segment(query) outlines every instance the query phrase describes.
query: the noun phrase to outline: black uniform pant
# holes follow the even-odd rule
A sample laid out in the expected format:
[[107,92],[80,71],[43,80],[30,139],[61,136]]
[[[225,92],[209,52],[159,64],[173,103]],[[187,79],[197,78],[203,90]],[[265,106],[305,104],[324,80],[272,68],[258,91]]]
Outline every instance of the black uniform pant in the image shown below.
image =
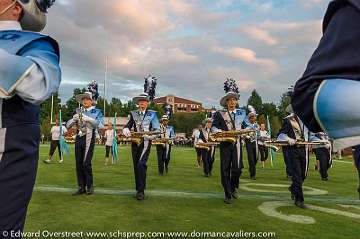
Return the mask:
[[292,183],[289,189],[294,196],[296,201],[303,202],[304,200],[303,192],[302,187],[304,181],[306,177],[308,166],[308,162],[306,158],[306,154],[305,147],[289,147],[287,150],[287,154],[291,163],[290,164],[292,175]]
[[112,146],[110,146],[106,145],[105,148],[105,157],[108,158],[109,158],[110,154],[111,151],[111,155],[113,155],[112,148]]
[[210,150],[205,149],[201,149],[201,153],[202,157],[203,165],[204,174],[206,175],[210,175],[212,171],[214,162],[215,160],[215,147],[210,147]]
[[248,164],[249,166],[250,177],[255,177],[256,175],[256,171],[257,157],[256,142],[252,142],[249,140],[245,140],[246,147],[247,153]]
[[359,145],[355,147],[354,148],[353,154],[355,165],[356,167],[358,172],[359,182],[358,192],[360,193],[360,145]]
[[328,178],[328,170],[331,166],[330,161],[330,153],[329,149],[325,148],[316,148],[314,150],[316,157],[317,161],[318,159],[320,164],[320,169],[319,169],[321,177],[324,178]]
[[291,169],[291,162],[290,160],[287,151],[288,153],[288,147],[282,147],[283,156],[286,170],[286,174],[289,178],[290,177],[292,176]]
[[220,144],[220,149],[221,171],[221,182],[225,193],[225,197],[230,199],[232,194],[235,190],[239,188],[239,182],[242,171],[243,166],[242,157],[242,146],[240,142],[234,143],[236,144],[224,142]]
[[95,133],[91,133],[93,134],[89,136],[88,135],[81,137],[77,136],[76,138],[75,147],[76,169],[78,185],[81,190],[89,189],[93,187],[93,182],[92,161],[95,143]]
[[146,188],[146,182],[147,162],[149,157],[151,146],[151,141],[144,141],[142,144],[138,145],[134,143],[132,145],[132,150],[133,166],[134,170],[135,180],[136,191],[139,192],[143,192]]
[[[170,160],[171,151],[171,147],[170,145],[166,146],[157,145],[156,148],[157,152],[158,164],[158,170],[160,174],[163,174],[164,172],[164,168],[168,169],[168,167]],[[167,153],[167,148],[165,147],[168,147],[168,151]]]
[[0,129],[0,238],[10,238],[10,236],[6,236],[6,232],[10,233],[11,231],[18,232],[22,231],[25,223],[27,208],[32,195],[33,188],[35,183],[39,153],[40,131],[39,126],[29,124],[27,125],[19,125],[15,127],[5,129],[3,128]]
[[263,145],[258,145],[260,156],[260,160],[262,161],[266,161],[268,158],[268,150],[269,152],[268,148]]
[[50,149],[49,156],[52,157],[55,152],[56,148],[58,148],[59,158],[60,160],[61,158],[61,154],[60,141],[58,140],[52,140],[50,145]]

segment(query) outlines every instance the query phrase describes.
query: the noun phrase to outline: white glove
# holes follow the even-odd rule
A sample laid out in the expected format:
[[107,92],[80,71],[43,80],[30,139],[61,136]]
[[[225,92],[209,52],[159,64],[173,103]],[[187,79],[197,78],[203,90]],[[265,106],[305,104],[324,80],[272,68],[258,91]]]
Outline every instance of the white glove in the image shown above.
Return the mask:
[[296,140],[291,138],[288,138],[288,142],[290,146],[292,146],[296,144]]
[[79,114],[75,114],[73,117],[74,122],[75,121],[79,121],[80,117],[79,118]]
[[85,122],[94,123],[96,120],[95,119],[88,116],[87,115],[83,115],[83,121]]
[[124,128],[122,132],[125,137],[131,137],[131,133],[129,129],[128,128]]
[[146,141],[152,140],[154,138],[148,135],[143,135],[143,139]]
[[213,128],[212,129],[212,133],[220,133],[223,131],[221,129]]

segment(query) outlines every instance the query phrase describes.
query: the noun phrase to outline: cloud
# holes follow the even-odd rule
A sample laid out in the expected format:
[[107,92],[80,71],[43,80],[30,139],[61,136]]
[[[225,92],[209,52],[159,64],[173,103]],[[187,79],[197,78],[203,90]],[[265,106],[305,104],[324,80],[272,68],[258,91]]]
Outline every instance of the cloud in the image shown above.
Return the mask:
[[270,71],[274,73],[278,72],[278,67],[277,63],[270,59],[264,58],[259,58],[253,50],[239,47],[225,48],[217,47],[213,47],[214,51],[227,56],[230,57],[243,61],[247,63],[254,64],[264,67],[265,67]]
[[270,46],[272,46],[278,44],[278,40],[274,37],[270,35],[270,33],[266,30],[259,27],[251,26],[247,26],[245,27],[237,29],[241,32],[244,32],[247,36],[253,39],[264,43]]
[[321,37],[322,33],[322,20],[313,20],[309,21],[296,21],[298,22],[292,21],[266,21],[261,24],[261,27],[272,33],[274,35],[276,35],[279,41],[294,44],[308,43],[315,44],[318,42]]
[[310,8],[315,6],[318,5],[319,5],[325,2],[325,0],[300,0],[299,2],[306,8]]
[[321,36],[321,23],[320,19],[323,15],[323,3],[319,3],[316,7],[303,12],[299,1],[295,7],[287,1],[263,0],[221,0],[217,1],[201,0],[108,0],[104,1],[90,0],[58,0],[54,6],[49,10],[48,25],[45,32],[57,39],[61,48],[61,61],[63,77],[60,93],[64,99],[70,98],[74,87],[85,87],[89,81],[95,80],[99,81],[101,95],[105,68],[105,56],[109,59],[107,98],[116,97],[126,101],[141,92],[144,81],[143,77],[148,74],[156,76],[159,80],[157,95],[173,94],[202,102],[207,106],[217,105],[223,93],[223,83],[227,76],[237,80],[242,92],[242,97],[246,98],[253,88],[260,89],[264,99],[277,101],[283,90],[295,81],[303,69],[318,40]]

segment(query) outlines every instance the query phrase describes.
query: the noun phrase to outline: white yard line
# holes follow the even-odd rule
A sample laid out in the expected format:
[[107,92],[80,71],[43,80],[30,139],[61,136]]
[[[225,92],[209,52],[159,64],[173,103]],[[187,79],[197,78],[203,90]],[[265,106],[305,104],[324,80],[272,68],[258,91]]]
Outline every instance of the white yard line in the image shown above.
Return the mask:
[[[149,196],[160,197],[190,198],[202,199],[215,198],[223,199],[225,193],[219,192],[191,192],[177,191],[155,190],[147,190],[145,194]],[[240,199],[252,199],[256,198],[262,200],[279,200],[290,201],[290,196],[288,195],[271,192],[265,193],[249,192],[245,192],[241,190],[239,194]],[[335,197],[323,195],[319,196],[310,195],[305,197],[307,201],[317,201],[329,203],[346,204],[359,205],[360,201],[356,199],[351,198]],[[135,194],[135,190],[127,189],[122,190],[118,189],[101,188],[95,187],[95,194],[102,195],[112,195],[127,196]],[[34,187],[36,192],[49,192],[66,193],[70,194],[76,191],[76,188],[69,188],[60,186],[48,185]]]

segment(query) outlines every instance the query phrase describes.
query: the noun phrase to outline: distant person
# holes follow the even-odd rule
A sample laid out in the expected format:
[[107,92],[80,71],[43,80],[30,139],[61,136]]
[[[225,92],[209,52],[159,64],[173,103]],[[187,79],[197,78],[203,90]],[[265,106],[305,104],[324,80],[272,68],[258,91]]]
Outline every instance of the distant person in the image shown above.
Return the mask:
[[192,136],[194,148],[196,152],[197,158],[197,167],[199,168],[203,166],[202,159],[202,154],[200,149],[195,147],[195,146],[198,142],[200,138],[200,133],[203,129],[203,128],[202,124],[199,124],[197,128],[193,130],[193,132]]
[[331,167],[332,165],[331,148],[331,144],[326,134],[322,132],[320,132],[315,134],[311,134],[310,141],[324,142],[324,145],[314,145],[313,148],[316,158],[316,167],[319,171],[321,176],[322,181],[328,181],[328,171]]
[[112,157],[111,164],[114,164],[114,158],[112,150],[112,147],[114,139],[114,130],[112,125],[110,124],[107,125],[107,130],[106,130],[104,135],[105,143],[105,165],[106,167],[109,163],[109,159],[110,153],[111,152]]
[[356,145],[358,146],[353,147],[353,152],[354,164],[357,170],[358,174],[359,181],[359,185],[357,190],[359,194],[359,200],[360,198],[360,145]]
[[254,110],[248,114],[248,118],[244,123],[246,129],[250,129],[255,130],[254,134],[246,136],[245,138],[245,142],[247,154],[248,163],[249,167],[250,179],[255,180],[256,180],[256,166],[258,159],[258,151],[257,136],[259,128],[259,127],[256,121],[257,118],[255,110]]
[[261,124],[260,127],[258,138],[258,147],[260,155],[260,159],[262,164],[262,168],[265,168],[265,162],[267,161],[268,157],[268,152],[269,150],[264,144],[265,141],[270,140],[270,136],[266,128],[265,124]]
[[[62,130],[62,132],[63,136],[66,132],[67,134],[67,130],[65,126],[61,126],[60,125],[60,123],[59,119],[56,119],[56,125],[51,128],[51,137],[50,151],[47,159],[43,161],[46,163],[51,163],[52,161],[53,154],[55,153],[56,149],[57,148],[58,148],[59,158],[59,163],[63,163],[63,156],[61,151],[60,142],[60,132]],[[60,127],[61,127],[61,129],[60,131]]]

